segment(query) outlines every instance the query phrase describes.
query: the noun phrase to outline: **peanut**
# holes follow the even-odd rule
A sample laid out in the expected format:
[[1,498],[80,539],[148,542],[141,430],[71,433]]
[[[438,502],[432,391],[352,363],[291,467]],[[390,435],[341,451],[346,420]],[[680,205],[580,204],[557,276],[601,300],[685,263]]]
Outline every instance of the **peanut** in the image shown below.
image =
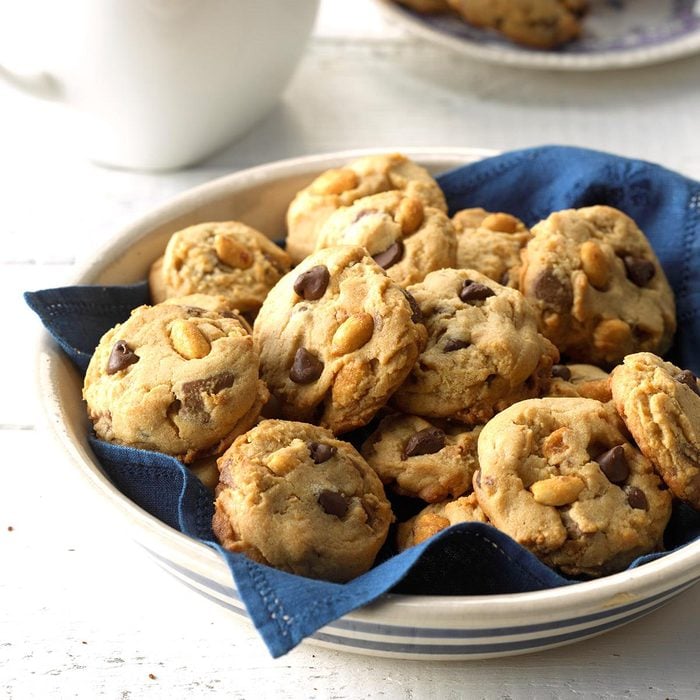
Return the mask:
[[374,326],[374,321],[372,316],[368,313],[362,312],[349,317],[337,328],[332,339],[331,346],[332,352],[337,355],[342,355],[358,349],[367,343],[373,334]]
[[299,465],[300,462],[297,455],[288,449],[283,449],[272,453],[267,460],[267,466],[271,471],[280,476],[286,475]]
[[406,197],[401,199],[397,208],[395,219],[400,226],[404,236],[408,236],[416,232],[420,227],[424,219],[424,210],[420,201],[411,197]]
[[170,328],[170,336],[174,349],[183,357],[188,360],[193,359],[200,359],[206,356],[211,350],[211,345],[204,335],[192,321],[183,319],[176,319],[172,324]]
[[551,506],[562,506],[572,503],[583,489],[585,485],[583,481],[578,477],[574,476],[560,475],[562,476],[555,476],[533,483],[530,487],[534,500],[541,504]]
[[500,212],[498,213],[492,213],[485,217],[481,223],[481,227],[495,232],[514,233],[518,230],[520,221],[512,215]]
[[603,251],[597,242],[589,240],[583,243],[580,248],[580,253],[582,268],[591,285],[597,289],[605,289],[609,283],[610,277],[610,267]]
[[617,356],[622,357],[625,353],[630,344],[632,337],[632,329],[626,322],[620,319],[612,318],[614,319],[604,319],[596,326],[593,332],[593,345],[599,351],[612,358]]
[[338,194],[357,187],[359,183],[358,175],[352,170],[348,168],[341,168],[337,169],[331,169],[323,173],[316,178],[311,185],[311,189],[314,193],[324,195]]
[[223,234],[217,234],[215,237],[214,246],[216,254],[220,261],[231,268],[245,269],[249,268],[253,263],[253,255],[242,245],[230,236]]

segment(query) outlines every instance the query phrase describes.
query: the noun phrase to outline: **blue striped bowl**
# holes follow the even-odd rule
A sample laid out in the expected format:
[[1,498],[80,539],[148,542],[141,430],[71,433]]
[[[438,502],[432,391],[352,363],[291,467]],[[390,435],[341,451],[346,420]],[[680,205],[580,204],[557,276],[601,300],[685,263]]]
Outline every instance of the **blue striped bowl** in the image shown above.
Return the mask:
[[[624,572],[593,581],[545,591],[504,595],[456,597],[387,595],[375,603],[347,615],[318,631],[308,642],[338,650],[391,657],[448,660],[479,659],[538,651],[591,637],[634,620],[653,611],[700,580],[700,542],[695,542],[665,557]],[[240,219],[266,232],[283,232],[285,210],[294,193],[318,173],[366,153],[354,151],[282,161],[230,175],[184,193],[128,227],[103,246],[71,282],[75,284],[124,284],[144,279],[150,263],[160,255],[172,231],[206,220]],[[39,351],[39,385],[49,424],[93,498],[100,498],[121,527],[150,554],[157,564],[197,594],[204,596],[241,619],[249,619],[223,559],[213,550],[158,521],[124,496],[107,480],[86,441],[88,425],[81,398],[81,379],[71,364],[45,334]],[[435,173],[492,155],[489,151],[470,149],[400,149]]]

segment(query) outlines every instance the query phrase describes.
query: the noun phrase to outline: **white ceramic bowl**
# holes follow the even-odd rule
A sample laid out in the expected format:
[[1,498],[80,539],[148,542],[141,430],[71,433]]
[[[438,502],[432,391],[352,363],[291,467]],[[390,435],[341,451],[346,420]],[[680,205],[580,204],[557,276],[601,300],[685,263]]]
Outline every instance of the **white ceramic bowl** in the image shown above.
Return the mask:
[[[375,655],[429,659],[475,659],[537,651],[599,634],[650,613],[700,579],[700,540],[656,561],[622,573],[558,589],[526,593],[488,596],[428,596],[386,595],[376,603],[349,614],[320,630],[310,641],[331,648]],[[171,232],[201,221],[239,219],[277,238],[282,234],[285,209],[295,192],[321,172],[367,152],[346,152],[277,162],[230,175],[186,192],[134,223],[100,248],[72,282],[78,284],[106,284],[129,283],[144,279],[150,263],[160,255]],[[158,521],[121,494],[105,477],[86,440],[88,422],[81,399],[81,378],[46,333],[40,348],[39,380],[42,399],[55,434],[94,496],[117,515],[123,529],[150,553],[158,564],[190,588],[243,618],[247,614],[223,559],[215,551]],[[488,151],[471,149],[401,149],[435,173],[491,155]]]

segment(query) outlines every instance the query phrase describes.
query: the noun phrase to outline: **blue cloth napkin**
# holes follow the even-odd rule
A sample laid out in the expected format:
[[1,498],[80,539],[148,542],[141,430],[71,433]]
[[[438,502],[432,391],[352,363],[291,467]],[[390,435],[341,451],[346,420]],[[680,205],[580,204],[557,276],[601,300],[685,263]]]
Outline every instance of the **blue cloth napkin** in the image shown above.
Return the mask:
[[[346,585],[311,580],[272,569],[226,551],[216,543],[211,528],[213,494],[177,460],[161,454],[109,444],[89,436],[90,445],[115,486],[150,513],[172,527],[217,549],[226,560],[247,610],[273,656],[280,656],[324,625],[390,591],[403,593],[456,595],[523,592],[575,584],[542,564],[538,559],[501,532],[481,523],[460,524],[397,556],[388,543],[373,569]],[[675,291],[678,305],[679,331],[670,357],[679,365],[700,374],[700,356],[695,349],[700,341],[700,276],[693,274],[700,261],[700,184],[653,164],[578,148],[551,146],[506,153],[438,176],[452,212],[471,205],[514,213],[531,226],[554,210],[598,204],[614,205],[632,216],[651,240]],[[134,285],[115,287],[82,286],[25,293],[25,299],[63,349],[83,373],[103,332],[127,318],[132,308],[150,301],[146,282]],[[700,514],[679,503],[666,530],[666,546],[670,551],[700,537]],[[416,511],[415,501],[396,499],[393,507],[404,518]],[[658,553],[636,559],[633,567],[665,555]]]

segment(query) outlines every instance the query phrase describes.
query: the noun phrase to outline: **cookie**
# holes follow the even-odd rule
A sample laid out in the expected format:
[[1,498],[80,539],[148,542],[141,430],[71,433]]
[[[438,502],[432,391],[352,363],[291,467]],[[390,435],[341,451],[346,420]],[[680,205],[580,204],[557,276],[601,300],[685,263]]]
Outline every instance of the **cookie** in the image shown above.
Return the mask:
[[521,261],[520,252],[532,236],[522,221],[509,214],[501,212],[492,213],[480,208],[471,208],[459,211],[452,218],[457,237],[457,262],[455,267],[476,270],[504,286],[518,288]]
[[609,374],[602,369],[593,365],[572,363],[574,364],[561,364],[552,366],[552,380],[546,396],[555,397],[579,397],[595,399],[602,402],[606,402],[612,399]]
[[532,228],[533,235],[523,252],[520,289],[540,314],[542,332],[572,361],[597,365],[618,363],[626,354],[644,350],[662,355],[670,346],[676,326],[674,296],[658,260],[646,238],[632,219],[619,210],[605,205],[555,212]]
[[673,495],[700,511],[700,386],[694,374],[688,370],[684,370],[650,353],[637,353],[624,358],[623,363],[613,369],[611,382],[614,403],[641,451],[654,465]]
[[398,551],[402,551],[419,544],[452,525],[465,522],[478,522],[487,523],[488,519],[479,505],[475,493],[457,499],[436,503],[427,506],[415,516],[409,520],[398,525],[396,538]]
[[276,285],[263,304],[254,325],[254,336],[261,355],[261,375],[277,401],[281,417],[317,423],[338,434],[366,424],[384,404],[408,374],[425,343],[426,331],[414,302],[403,289],[393,282],[363,248],[356,246],[339,246],[322,250],[309,257]]
[[216,496],[213,530],[221,544],[230,551],[243,553],[256,561],[302,576],[339,582],[349,581],[369,569],[386,538],[393,515],[379,478],[351,445],[336,439],[328,430],[300,422],[266,420],[244,435],[240,436],[219,460],[220,480]]
[[187,463],[207,455],[220,453],[239,435],[254,424],[269,393],[258,377],[259,360],[252,337],[237,319],[199,308],[163,304],[136,308],[128,320],[107,332],[102,338],[89,364],[84,382],[83,395],[97,436],[106,441],[170,454]]
[[286,218],[287,230],[286,249],[294,263],[298,263],[315,250],[317,239],[323,225],[330,215],[340,207],[349,206],[359,198],[392,190],[400,190],[408,196],[419,200],[425,205],[447,212],[447,206],[441,189],[426,169],[399,153],[386,154],[366,156],[353,161],[341,168],[335,168],[324,172],[296,195],[289,207]]
[[578,37],[581,31],[580,19],[587,9],[587,0],[448,0],[451,7],[459,13],[464,20],[476,27],[495,30],[514,42],[536,49],[553,49]]
[[241,312],[255,312],[261,305],[268,292],[291,267],[291,262],[287,254],[260,232],[240,222],[228,221],[198,224],[174,233],[169,240],[161,263],[158,259],[153,265],[149,277],[151,296],[157,303],[169,297],[199,293],[225,296]]
[[544,562],[568,575],[600,576],[623,570],[638,556],[662,549],[662,536],[671,513],[671,497],[656,474],[650,461],[627,440],[625,428],[612,405],[585,398],[545,398],[524,401],[510,407],[492,419],[483,429],[479,438],[478,451],[480,469],[475,474],[474,489],[481,507],[491,523],[530,550]]
[[478,467],[477,440],[481,428],[467,429],[463,426],[448,425],[437,426],[418,416],[395,414],[383,418],[376,429],[362,445],[361,453],[386,486],[401,495],[420,498],[430,503],[458,497],[471,490],[472,476]]
[[388,276],[399,284],[405,286],[422,281],[429,272],[446,267],[454,267],[456,263],[457,242],[453,225],[445,213],[432,207],[425,207],[419,199],[407,196],[399,191],[392,191],[361,198],[348,207],[342,207],[330,216],[319,233],[317,249],[338,245],[362,245],[386,272]]
[[402,412],[428,417],[453,419],[472,425],[481,425],[497,412],[516,401],[543,394],[549,386],[551,367],[558,359],[557,349],[538,332],[536,313],[519,292],[501,285],[475,271],[447,269],[430,273],[423,282],[408,288],[421,310],[429,336],[427,345],[408,378],[393,397],[393,402]]

